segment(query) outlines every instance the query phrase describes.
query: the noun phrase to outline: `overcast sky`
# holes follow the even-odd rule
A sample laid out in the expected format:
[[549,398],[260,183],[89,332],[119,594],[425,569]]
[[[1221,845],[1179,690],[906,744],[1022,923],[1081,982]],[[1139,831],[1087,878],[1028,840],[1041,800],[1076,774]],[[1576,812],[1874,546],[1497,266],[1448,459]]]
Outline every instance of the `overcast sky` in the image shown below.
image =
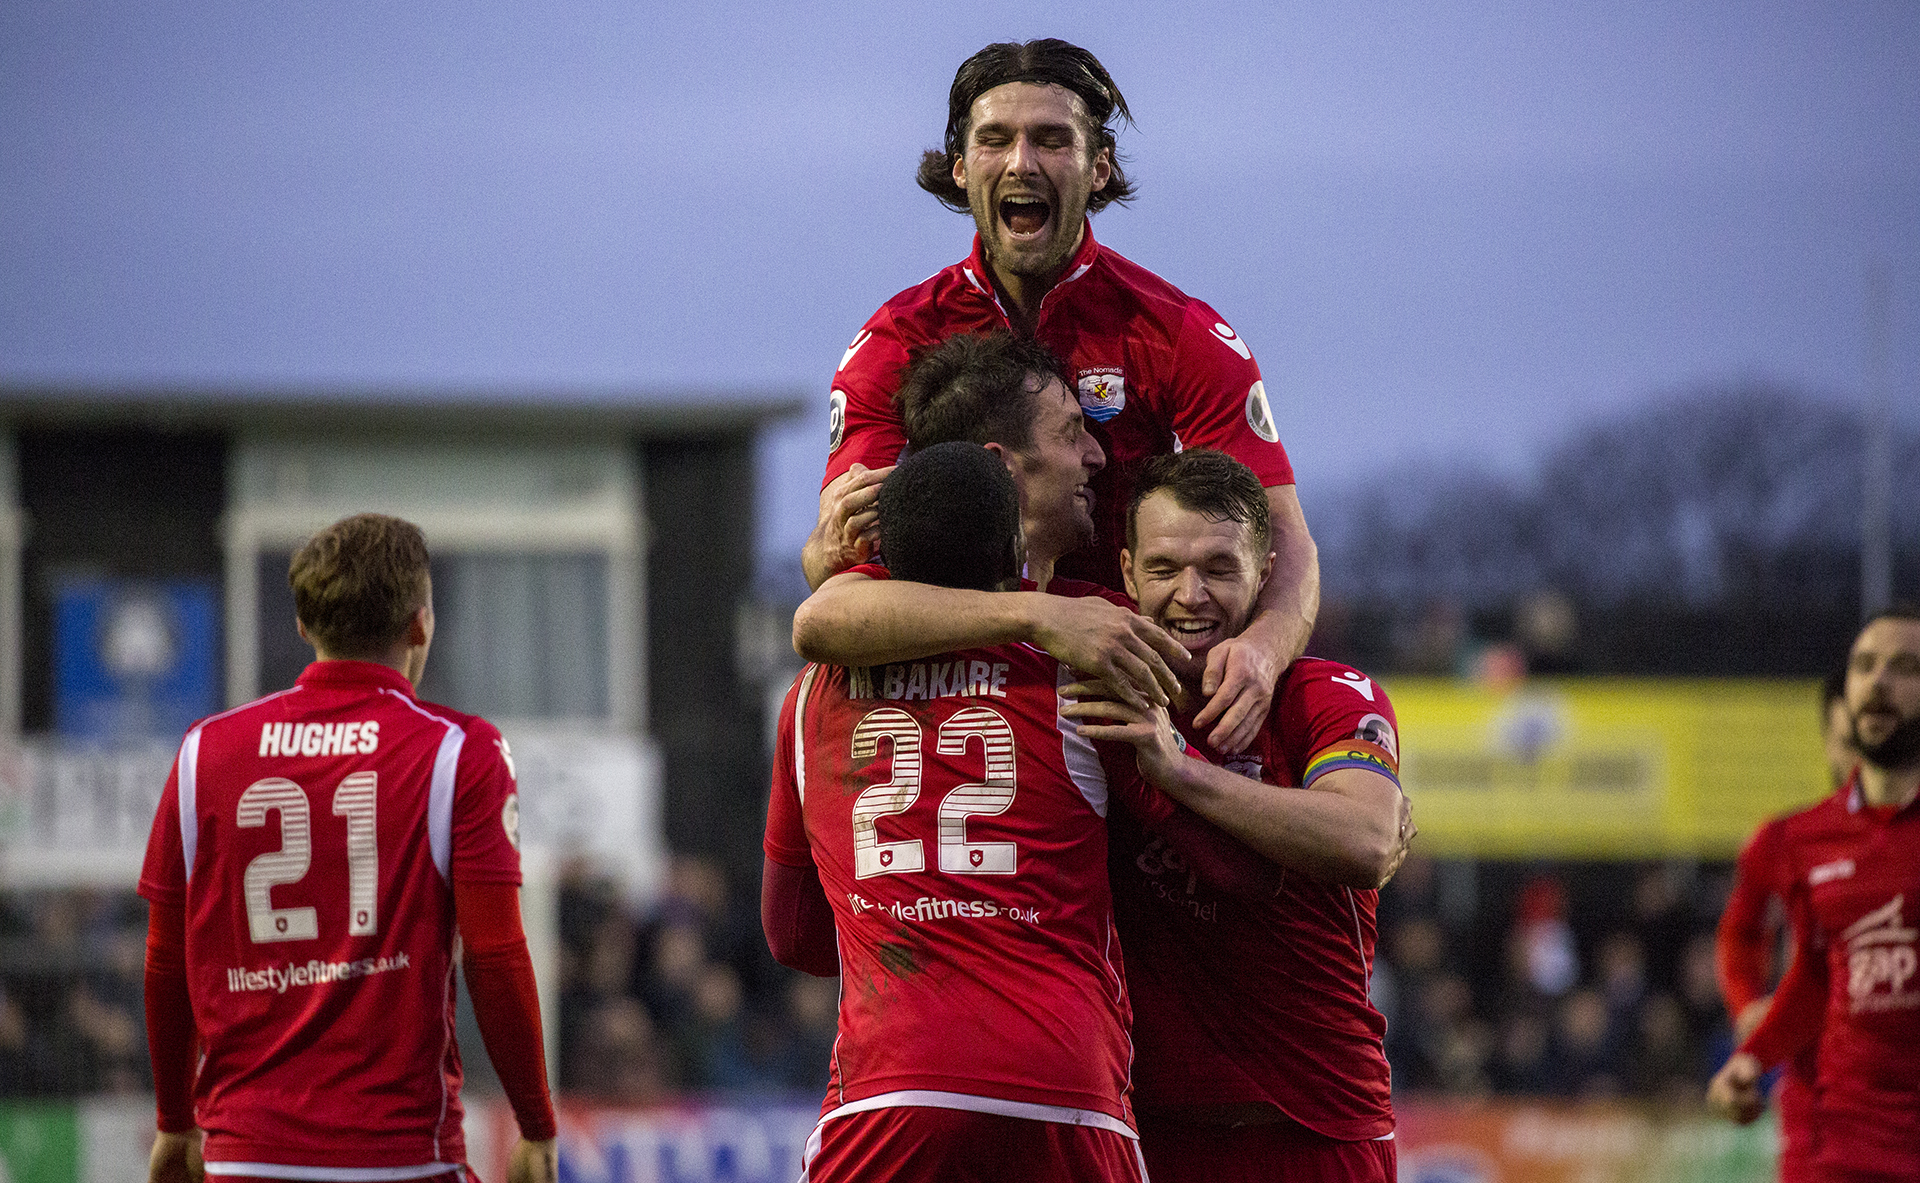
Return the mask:
[[541,388],[805,394],[812,411],[767,448],[768,553],[798,549],[824,457],[826,381],[853,332],[880,301],[966,253],[971,225],[912,187],[916,155],[939,141],[953,68],[986,41],[1064,35],[1102,56],[1140,120],[1120,137],[1142,196],[1095,219],[1100,238],[1217,307],[1256,351],[1312,517],[1315,493],[1462,458],[1513,474],[1578,424],[1695,384],[1756,377],[1858,399],[1866,371],[1864,274],[1880,265],[1891,285],[1890,385],[1905,414],[1920,402],[1920,5],[1909,0],[1766,3],[1541,3],[1270,5],[1021,4],[663,5],[605,0],[572,3],[12,0],[0,21],[0,383]]

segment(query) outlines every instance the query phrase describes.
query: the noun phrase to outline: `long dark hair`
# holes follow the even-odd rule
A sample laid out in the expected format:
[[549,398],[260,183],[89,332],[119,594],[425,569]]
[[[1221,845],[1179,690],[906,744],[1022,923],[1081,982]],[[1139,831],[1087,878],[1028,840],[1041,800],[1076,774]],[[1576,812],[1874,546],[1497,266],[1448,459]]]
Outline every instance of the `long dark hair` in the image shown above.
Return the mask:
[[953,163],[964,155],[972,105],[982,94],[1012,81],[1061,85],[1079,96],[1089,116],[1095,153],[1104,146],[1113,164],[1107,185],[1088,196],[1088,211],[1095,212],[1114,202],[1126,203],[1136,195],[1136,187],[1123,171],[1116,143],[1114,118],[1134,123],[1122,93],[1094,54],[1061,39],[1047,38],[1024,42],[993,43],[973,55],[960,65],[950,90],[944,149],[930,149],[923,154],[916,175],[918,185],[957,212],[969,212],[966,191],[952,180]]

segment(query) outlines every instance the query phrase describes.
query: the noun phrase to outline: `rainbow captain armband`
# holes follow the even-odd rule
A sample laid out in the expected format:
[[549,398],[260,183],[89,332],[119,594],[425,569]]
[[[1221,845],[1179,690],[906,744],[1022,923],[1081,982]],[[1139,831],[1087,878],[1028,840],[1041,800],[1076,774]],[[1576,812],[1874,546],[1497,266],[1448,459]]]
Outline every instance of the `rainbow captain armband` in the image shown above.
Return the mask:
[[1342,769],[1358,769],[1384,776],[1399,787],[1395,762],[1382,748],[1362,740],[1351,740],[1323,750],[1309,760],[1302,778],[1302,787],[1310,787],[1318,777]]

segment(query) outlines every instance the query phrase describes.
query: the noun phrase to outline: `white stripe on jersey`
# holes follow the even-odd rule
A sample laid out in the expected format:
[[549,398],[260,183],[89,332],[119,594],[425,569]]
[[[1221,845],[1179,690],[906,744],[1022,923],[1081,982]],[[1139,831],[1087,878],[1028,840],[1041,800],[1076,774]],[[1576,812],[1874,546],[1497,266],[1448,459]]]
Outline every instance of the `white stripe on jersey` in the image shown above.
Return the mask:
[[207,725],[297,691],[301,688],[297,685],[202,720],[186,734],[177,758],[177,778],[179,818],[185,867],[183,880],[190,883],[197,852],[197,763],[202,733]]
[[804,711],[814,679],[820,668],[816,662],[807,667],[795,698],[794,741],[794,770],[797,795],[800,804],[804,807],[806,784]]
[[[1067,700],[1056,697],[1056,724],[1061,734],[1064,763],[1071,779],[1097,815],[1103,818],[1107,816],[1109,791],[1104,768],[1091,742],[1080,735],[1076,721],[1057,713]],[[1057,667],[1056,688],[1062,688],[1078,679],[1064,662]]]
[[[445,972],[442,989],[443,1043],[440,1062],[444,1064],[457,1055],[456,1046],[457,1042],[455,1002],[455,958],[450,957]],[[450,1085],[447,1073],[443,1071],[435,1074],[440,1083],[441,1099],[439,1115],[434,1128],[434,1148],[436,1157],[443,1152],[442,1143],[448,1123],[448,1114],[456,1089]]]
[[205,1161],[204,1166],[208,1176],[230,1175],[282,1179],[326,1181],[330,1183],[380,1183],[429,1177],[455,1171],[466,1177],[462,1165],[439,1162],[398,1167],[353,1168],[347,1167],[303,1166],[285,1164],[223,1161]]
[[934,1090],[900,1090],[872,1096],[844,1104],[822,1115],[821,1122],[837,1117],[883,1108],[902,1107],[933,1107],[985,1113],[1009,1117],[1107,1129],[1129,1138],[1137,1139],[1137,1132],[1120,1119],[1100,1111],[1009,1100],[1001,1098]]
[[381,693],[390,695],[422,716],[441,724],[447,729],[437,752],[430,788],[428,821],[430,846],[433,862],[444,880],[450,877],[451,826],[457,766],[466,736],[464,729],[452,721],[426,711],[411,697],[389,688],[382,688]]
[[197,853],[197,762],[203,724],[190,730],[185,737],[177,758],[178,816],[185,867],[185,881],[190,884]]

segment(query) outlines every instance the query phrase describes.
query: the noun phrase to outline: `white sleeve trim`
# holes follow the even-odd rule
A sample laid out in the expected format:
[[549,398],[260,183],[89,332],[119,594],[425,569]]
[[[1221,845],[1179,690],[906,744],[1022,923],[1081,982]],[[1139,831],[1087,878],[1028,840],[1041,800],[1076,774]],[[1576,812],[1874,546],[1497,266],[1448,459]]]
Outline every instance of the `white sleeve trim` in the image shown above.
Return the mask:
[[204,724],[192,728],[184,738],[177,759],[178,816],[184,862],[184,882],[190,883],[197,853],[197,768],[198,752]]
[[799,802],[804,807],[806,792],[805,738],[804,714],[813,682],[821,666],[816,663],[808,666],[801,680],[795,700],[793,748],[794,756],[794,779]]

